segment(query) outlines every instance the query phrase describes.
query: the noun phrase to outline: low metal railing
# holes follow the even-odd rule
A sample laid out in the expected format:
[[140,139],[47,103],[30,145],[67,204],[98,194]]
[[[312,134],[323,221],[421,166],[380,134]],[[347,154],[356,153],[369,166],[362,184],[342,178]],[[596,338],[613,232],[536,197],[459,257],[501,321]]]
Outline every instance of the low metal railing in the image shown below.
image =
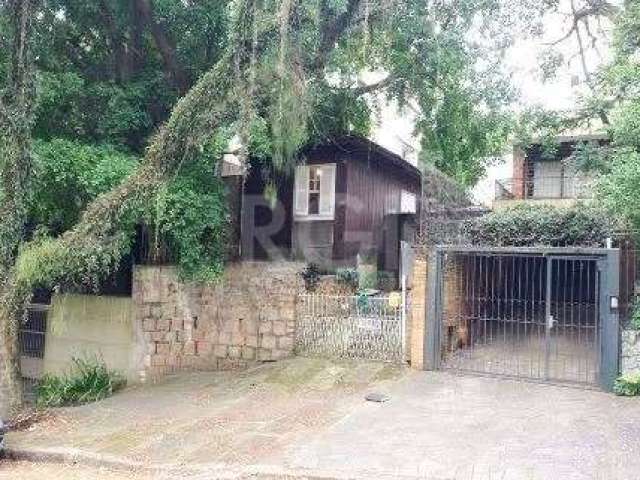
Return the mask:
[[298,304],[298,319],[296,349],[299,354],[305,355],[376,360],[399,362],[404,360],[405,314],[406,303],[402,301],[398,302],[388,296],[336,296],[309,294],[299,295]]
[[496,180],[495,187],[495,200],[544,199],[572,199],[589,198],[592,194],[592,186],[593,180],[579,176],[538,176],[526,178],[515,178]]

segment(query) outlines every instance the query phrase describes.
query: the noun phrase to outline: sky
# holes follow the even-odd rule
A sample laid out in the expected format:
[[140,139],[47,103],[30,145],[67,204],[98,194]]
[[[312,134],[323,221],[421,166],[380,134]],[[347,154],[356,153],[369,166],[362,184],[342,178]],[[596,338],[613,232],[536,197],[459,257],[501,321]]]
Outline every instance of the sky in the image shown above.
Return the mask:
[[[546,31],[541,38],[518,40],[507,56],[507,65],[514,75],[513,80],[521,95],[519,108],[538,105],[551,110],[572,110],[576,108],[580,95],[589,92],[584,71],[580,58],[576,55],[579,50],[577,41],[573,36],[562,44],[557,50],[564,55],[565,61],[552,81],[544,81],[538,59],[548,48],[548,44],[561,38],[571,29],[568,17],[560,13],[547,15],[545,25]],[[487,206],[491,206],[495,191],[495,181],[512,177],[512,148],[504,153],[502,161],[489,168],[487,174],[472,191],[476,201]],[[585,56],[588,70],[592,72],[610,59],[609,37],[605,37],[596,49],[590,48]],[[570,12],[570,1],[565,0],[561,1],[561,12]],[[610,25],[603,25],[606,31],[610,36]],[[576,133],[594,133],[585,131]]]
[[[548,44],[560,38],[568,31],[570,23],[564,13],[570,12],[570,0],[561,0],[560,13],[548,14],[545,19],[545,33],[539,38],[519,38],[511,49],[505,59],[506,65],[513,76],[513,82],[521,94],[519,104],[514,105],[514,109],[519,110],[525,107],[539,105],[549,109],[570,110],[575,107],[580,93],[586,91],[585,77],[580,60],[575,54],[578,50],[578,43],[572,36],[570,40],[562,43],[562,48],[556,49],[564,55],[565,61],[552,81],[544,81],[539,66],[539,56],[548,48]],[[415,150],[419,149],[419,142],[413,135],[415,116],[411,111],[398,112],[396,105],[385,105],[382,110],[377,126],[372,135],[374,141],[402,156],[412,163],[417,162],[417,155],[407,146],[413,146]],[[494,191],[495,180],[510,177],[512,166],[511,159],[512,151],[509,147],[505,152],[503,161],[490,168],[487,175],[473,190],[473,194],[477,201],[490,206]],[[586,59],[590,70],[594,70],[609,58],[608,46],[606,41],[598,46],[598,51],[590,49]],[[377,81],[379,74],[370,74],[365,83]],[[619,4],[623,0],[613,0]]]

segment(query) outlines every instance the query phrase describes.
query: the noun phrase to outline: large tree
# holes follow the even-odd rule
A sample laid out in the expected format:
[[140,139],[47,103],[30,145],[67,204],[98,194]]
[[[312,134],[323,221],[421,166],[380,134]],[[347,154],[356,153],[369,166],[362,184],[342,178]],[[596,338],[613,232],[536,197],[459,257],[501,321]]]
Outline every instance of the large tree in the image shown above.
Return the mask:
[[609,106],[608,114],[611,119],[609,130],[613,141],[611,148],[602,153],[589,165],[605,173],[600,182],[599,197],[614,214],[623,218],[636,236],[640,233],[640,210],[638,206],[640,199],[640,12],[640,6],[635,2],[627,2],[616,22],[614,41],[614,60],[602,69],[600,87],[597,93],[600,103]]
[[[295,153],[301,145],[351,131],[367,132],[373,107],[366,95],[375,92],[402,105],[417,105],[420,132],[429,151],[442,153],[437,162],[465,181],[472,181],[483,167],[479,156],[496,149],[505,138],[503,121],[508,93],[496,62],[486,55],[489,50],[496,56],[510,44],[510,32],[517,31],[520,17],[528,24],[537,7],[497,0],[464,0],[453,2],[424,0],[237,0],[230,2],[228,33],[207,39],[213,45],[226,45],[223,53],[209,60],[216,62],[175,105],[168,120],[151,139],[143,161],[122,183],[90,203],[75,226],[56,237],[40,236],[22,245],[17,259],[6,257],[11,271],[2,293],[3,324],[12,325],[20,308],[36,286],[45,287],[95,284],[117,268],[122,257],[130,250],[136,226],[140,221],[163,222],[161,207],[173,181],[187,174],[211,151],[218,152],[232,134],[239,133],[244,146],[239,153],[263,157],[265,173],[274,181],[290,172]],[[74,51],[67,42],[68,62],[82,65],[90,56],[94,65],[112,65],[108,70],[114,84],[126,82],[138,64],[130,58],[140,40],[136,22],[128,22],[125,34],[116,14],[105,16],[106,8],[114,9],[120,2],[59,1],[66,6],[61,20],[57,9],[50,10],[55,18],[38,15],[38,19],[65,23],[75,8],[87,10],[100,18],[101,28],[89,27],[70,33],[81,34],[80,51]],[[198,75],[189,74],[173,36],[161,31],[150,9],[173,3],[167,2],[135,2],[156,46],[166,80],[179,92]],[[358,81],[362,71],[379,71],[386,75],[382,81],[369,86]],[[97,30],[107,41],[103,49],[85,47]],[[174,242],[179,254],[195,256],[185,250],[189,242]],[[190,7],[196,2],[174,2]],[[150,206],[158,215],[149,217]],[[195,231],[190,238],[203,238]],[[89,17],[76,15],[77,22]],[[198,265],[191,272],[198,277]],[[63,76],[67,66],[58,71]]]
[[[5,87],[0,95],[0,293],[11,290],[13,283],[13,268],[19,247],[24,237],[32,175],[32,163],[30,145],[30,134],[33,122],[35,94],[33,81],[32,30],[37,4],[37,0],[11,0],[4,4],[0,4],[0,8],[6,9],[7,26],[9,33],[5,39],[10,51]],[[15,326],[15,317],[12,313],[0,317],[0,393],[0,416],[6,415],[8,409],[14,407],[20,393],[20,384],[17,372],[17,330]]]

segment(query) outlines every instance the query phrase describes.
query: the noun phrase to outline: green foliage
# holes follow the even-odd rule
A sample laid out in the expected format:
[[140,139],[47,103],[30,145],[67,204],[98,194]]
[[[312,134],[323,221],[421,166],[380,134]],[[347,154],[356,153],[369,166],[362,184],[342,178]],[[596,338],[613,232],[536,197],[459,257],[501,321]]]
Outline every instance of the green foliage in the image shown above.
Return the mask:
[[637,298],[636,301],[634,305],[633,306],[631,317],[629,321],[630,323],[630,327],[636,330],[640,330],[640,303]]
[[225,186],[220,180],[213,176],[212,172],[195,167],[191,167],[173,180],[160,192],[158,199],[158,225],[160,237],[165,239],[184,278],[208,283],[215,280],[222,274],[226,252],[228,227],[229,220],[225,195]]
[[606,239],[612,236],[615,231],[615,224],[602,210],[581,204],[568,208],[540,205],[532,205],[523,203],[512,207],[498,210],[480,218],[469,221],[467,225],[468,233],[472,242],[482,245],[501,246],[603,246]]
[[597,187],[597,195],[607,210],[617,217],[625,220],[634,232],[640,231],[640,210],[638,206],[640,199],[640,155],[637,151],[625,150],[614,154],[609,167],[609,171],[599,179]]
[[83,358],[73,357],[72,366],[69,372],[60,376],[47,374],[39,382],[37,392],[37,403],[39,407],[59,407],[85,404],[99,401],[109,397],[115,392],[126,385],[126,381],[122,375],[107,368],[103,361],[97,358]]
[[365,269],[361,269],[358,276],[359,280],[359,289],[362,290],[374,289],[378,288],[378,272],[375,270]]
[[[380,87],[377,103],[391,99],[406,108],[410,98],[418,101],[421,133],[438,132],[439,145],[449,145],[442,163],[484,162],[480,158],[501,141],[504,100],[509,96],[497,63],[517,23],[495,21],[531,2],[512,2],[504,9],[502,2],[470,0],[440,3],[426,10],[423,0],[403,0],[389,13],[387,2],[283,2],[278,0],[229,2],[213,0],[198,2],[163,0],[153,1],[155,22],[163,29],[170,48],[162,51],[153,32],[129,2],[85,2],[74,0],[56,0],[44,3],[38,18],[38,56],[43,94],[36,132],[42,138],[69,137],[90,143],[123,143],[141,153],[149,134],[172,113],[164,128],[158,128],[140,166],[120,185],[92,201],[76,225],[55,239],[39,236],[22,248],[11,293],[27,294],[36,282],[48,286],[72,283],[95,284],[99,278],[113,271],[130,248],[136,224],[145,218],[160,241],[167,241],[183,272],[199,279],[211,279],[219,270],[223,227],[222,191],[211,162],[202,160],[203,147],[216,132],[245,133],[251,119],[251,146],[258,145],[271,174],[288,165],[291,154],[317,132],[366,131],[369,120],[358,74],[367,70],[390,72],[392,81]],[[455,125],[437,130],[451,116],[443,112],[455,113]],[[176,85],[179,70],[186,74],[185,88]],[[175,100],[199,78],[197,82],[177,104]],[[471,137],[483,139],[476,151]],[[480,26],[478,39],[469,40]],[[495,131],[481,130],[486,123]]]
[[325,272],[318,264],[314,263],[309,263],[301,273],[300,273],[305,283],[305,287],[307,291],[312,292],[316,289],[320,281],[321,277]]
[[583,172],[597,174],[608,171],[611,165],[611,150],[609,146],[603,146],[594,141],[584,141],[576,144],[573,156],[573,160],[577,169]]
[[[98,143],[106,142],[123,145],[140,150],[156,123],[149,109],[149,102],[162,86],[160,79],[141,79],[121,85],[108,81],[101,82],[91,81],[74,71],[46,72],[39,74],[39,86],[41,93],[38,104],[37,121],[34,131],[36,137],[46,139],[60,137]],[[164,112],[175,98],[156,97],[157,101],[164,100],[167,106],[158,107]]]
[[620,396],[636,396],[640,395],[640,373],[636,373],[634,374],[628,374],[621,376],[615,381],[613,391],[614,389],[614,393]]
[[359,272],[355,269],[336,269],[336,280],[354,290],[358,289],[359,285]]
[[[226,45],[228,24],[228,0],[204,0],[197,2],[185,2],[178,0],[154,0],[151,4],[153,17],[164,37],[174,63],[168,65],[150,27],[136,6],[136,2],[108,1],[103,2],[68,0],[42,2],[36,36],[38,59],[39,98],[35,136],[47,139],[61,137],[88,143],[105,143],[125,145],[141,154],[150,134],[168,118],[169,113],[182,93],[174,80],[174,71],[179,71],[187,88],[219,59]],[[0,71],[3,64],[0,52]]]
[[138,159],[111,146],[98,146],[84,145],[74,141],[55,139],[50,141],[36,141],[34,145],[35,168],[34,189],[29,208],[29,221],[34,228],[45,229],[53,235],[58,235],[72,227],[78,220],[81,213],[93,199],[117,185],[132,172],[138,163]]
[[316,143],[325,142],[331,138],[346,134],[356,134],[367,137],[371,131],[373,113],[365,98],[355,96],[346,89],[340,90],[334,90],[326,88],[317,88],[315,100],[315,105],[309,122],[310,128],[310,141]]
[[[503,152],[511,127],[510,103],[514,98],[514,92],[502,67],[500,53],[511,44],[510,29],[518,23],[517,15],[529,10],[528,6],[518,2],[481,2],[470,0],[459,2],[433,4],[432,8],[424,8],[424,3],[416,0],[403,2],[395,8],[390,22],[393,27],[384,35],[372,38],[372,49],[381,56],[384,69],[399,77],[390,89],[390,96],[405,105],[410,103],[419,107],[417,133],[422,134],[422,161],[435,165],[465,185],[473,185],[483,173],[487,165]],[[535,23],[528,14],[529,21],[520,25],[522,29]],[[481,25],[481,29],[474,30],[474,25]],[[471,30],[474,41],[469,42]]]

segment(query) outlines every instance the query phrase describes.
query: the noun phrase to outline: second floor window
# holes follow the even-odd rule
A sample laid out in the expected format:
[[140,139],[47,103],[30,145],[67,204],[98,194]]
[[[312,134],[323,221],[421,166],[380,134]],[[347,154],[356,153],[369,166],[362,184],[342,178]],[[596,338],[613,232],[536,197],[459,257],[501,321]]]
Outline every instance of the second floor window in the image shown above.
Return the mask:
[[317,166],[311,166],[309,169],[309,186],[308,197],[309,195],[308,212],[309,215],[320,215],[321,178],[322,176],[322,168]]
[[323,165],[299,166],[296,168],[295,179],[295,191],[294,195],[295,215],[297,219],[309,219],[330,220],[334,218],[335,204],[335,180],[336,164],[321,164]]

